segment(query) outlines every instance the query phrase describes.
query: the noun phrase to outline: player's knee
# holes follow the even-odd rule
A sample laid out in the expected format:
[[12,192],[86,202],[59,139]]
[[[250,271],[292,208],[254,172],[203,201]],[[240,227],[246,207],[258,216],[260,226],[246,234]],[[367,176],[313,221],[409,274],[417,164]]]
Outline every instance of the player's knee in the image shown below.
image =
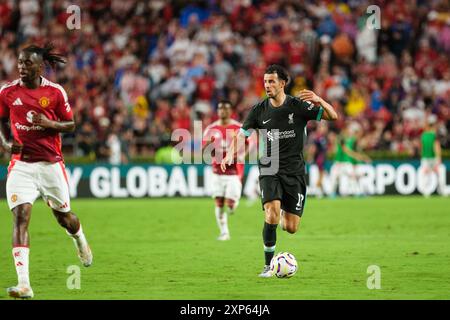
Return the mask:
[[236,206],[236,201],[231,199],[227,199],[225,200],[225,204],[230,210],[234,210]]
[[224,208],[224,198],[220,197],[216,197],[215,200],[216,207],[222,208],[223,206]]
[[291,220],[285,219],[285,221],[284,230],[291,234],[293,234],[297,232],[298,231],[300,222],[299,219],[289,219]]
[[30,210],[26,207],[20,206],[13,210],[14,220],[16,224],[27,224],[29,221],[30,216],[29,211]]
[[66,212],[66,213],[53,210],[54,215],[57,221],[61,226],[65,227],[69,224],[72,219],[77,219],[77,217],[71,212]]
[[298,230],[298,225],[292,224],[287,224],[285,227],[285,229],[288,233],[293,234],[295,234]]
[[279,223],[280,213],[280,209],[273,205],[266,205],[265,208],[266,221],[270,223],[271,224],[275,224]]
[[67,224],[66,219],[67,218],[62,215],[55,215],[57,221],[61,226],[65,226]]

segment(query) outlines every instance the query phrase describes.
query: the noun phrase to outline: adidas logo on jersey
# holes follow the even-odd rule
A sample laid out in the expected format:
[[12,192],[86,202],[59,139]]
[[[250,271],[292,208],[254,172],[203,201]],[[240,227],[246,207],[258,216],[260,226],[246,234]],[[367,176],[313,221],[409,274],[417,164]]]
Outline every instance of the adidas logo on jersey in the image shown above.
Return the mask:
[[13,103],[14,107],[15,106],[23,105],[23,104],[20,98],[17,98]]

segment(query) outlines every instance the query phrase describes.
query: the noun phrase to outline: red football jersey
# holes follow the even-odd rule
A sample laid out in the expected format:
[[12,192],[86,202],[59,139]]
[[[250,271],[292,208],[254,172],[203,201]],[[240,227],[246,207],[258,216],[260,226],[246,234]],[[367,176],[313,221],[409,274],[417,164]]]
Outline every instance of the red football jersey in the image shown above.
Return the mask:
[[49,119],[55,121],[69,121],[73,120],[73,114],[68,99],[67,95],[63,87],[46,79],[41,76],[41,85],[35,89],[30,89],[21,85],[20,79],[14,81],[3,86],[0,90],[0,117],[9,117],[10,121],[13,138],[19,143],[23,145],[23,149],[21,155],[14,155],[14,158],[27,162],[47,161],[48,162],[58,162],[63,160],[63,156],[61,150],[61,137],[59,132],[51,129],[46,129],[40,126],[32,124],[32,118],[34,114],[43,113]]
[[212,161],[213,172],[220,175],[239,175],[242,179],[244,172],[244,156],[245,150],[241,148],[238,153],[239,155],[240,161],[234,160],[230,166],[226,166],[225,172],[222,172],[220,166],[221,160],[226,156],[226,151],[231,144],[232,134],[240,130],[242,124],[232,119],[229,124],[224,126],[220,124],[220,120],[217,120],[208,126],[205,130],[203,137],[203,145],[204,145],[212,141],[214,147],[214,151],[218,151],[221,152],[221,159],[215,152]]

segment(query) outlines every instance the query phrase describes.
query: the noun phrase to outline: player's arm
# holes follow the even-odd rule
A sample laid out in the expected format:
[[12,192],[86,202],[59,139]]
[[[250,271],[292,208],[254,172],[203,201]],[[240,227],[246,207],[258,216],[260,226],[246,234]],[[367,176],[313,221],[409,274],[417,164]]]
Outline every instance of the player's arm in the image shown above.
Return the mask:
[[6,132],[7,128],[8,119],[6,118],[0,118],[0,146],[3,151],[8,153],[15,154],[19,154],[22,152],[23,146],[14,140],[12,143],[7,140],[4,133]]
[[0,90],[0,149],[7,153],[17,154],[21,153],[23,146],[14,140],[13,143],[8,141],[5,135],[8,131],[9,134],[8,124],[9,120],[9,110],[3,94],[3,86]]
[[231,165],[236,156],[237,152],[237,147],[239,143],[240,146],[242,142],[245,143],[246,136],[241,130],[238,131],[233,133],[232,139],[230,144],[226,152],[226,154],[221,163],[221,169],[224,173],[227,165]]
[[224,158],[221,162],[221,170],[225,173],[226,166],[231,165],[233,161],[236,157],[238,150],[239,146],[245,146],[246,138],[251,136],[252,133],[251,130],[252,129],[258,128],[258,124],[257,120],[259,111],[257,106],[254,106],[250,111],[242,126],[239,131],[234,131],[231,142],[227,150],[226,149],[226,154]]
[[32,120],[34,125],[38,125],[44,128],[46,128],[54,130],[60,132],[73,132],[75,129],[75,123],[73,120],[69,121],[56,121],[48,119],[44,114],[40,113],[34,115]]
[[303,100],[312,102],[313,104],[317,106],[321,106],[323,109],[322,119],[330,121],[334,121],[338,119],[338,115],[337,113],[331,105],[312,91],[308,90],[302,90],[299,95],[299,98]]
[[436,157],[437,164],[438,166],[440,165],[442,160],[441,159],[441,153],[442,153],[440,141],[436,138],[435,142],[434,143],[434,149]]
[[202,138],[202,144],[201,142],[202,149],[202,153],[212,142],[213,144],[214,138],[210,131],[209,127],[207,128],[206,128]]
[[342,148],[344,152],[345,153],[349,156],[359,161],[370,163],[372,160],[366,155],[362,153],[357,152],[348,148],[346,145],[342,145]]

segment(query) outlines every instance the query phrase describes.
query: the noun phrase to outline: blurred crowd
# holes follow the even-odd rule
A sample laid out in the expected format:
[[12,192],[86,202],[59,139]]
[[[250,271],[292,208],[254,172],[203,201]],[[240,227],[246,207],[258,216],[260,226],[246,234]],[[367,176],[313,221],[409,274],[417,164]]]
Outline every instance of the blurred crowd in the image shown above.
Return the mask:
[[[444,148],[449,148],[450,92],[450,4],[446,0],[335,1],[255,0],[153,1],[121,0],[90,1],[42,0],[0,0],[0,83],[17,78],[16,57],[21,47],[33,43],[41,45],[50,40],[67,58],[67,65],[45,70],[48,78],[63,85],[68,93],[77,121],[77,132],[64,138],[64,147],[67,153],[118,163],[129,161],[132,156],[153,156],[158,149],[167,145],[175,128],[193,130],[194,121],[201,121],[203,128],[216,119],[216,103],[225,97],[234,104],[234,119],[243,120],[252,105],[265,96],[262,78],[265,68],[274,63],[286,66],[292,78],[287,91],[294,96],[303,88],[311,89],[328,101],[339,111],[340,119],[329,128],[337,133],[351,122],[358,122],[365,133],[359,144],[366,150],[387,150],[417,156],[420,148],[420,136],[427,115],[434,114],[438,117],[438,135]],[[81,8],[81,29],[68,29],[66,22],[72,15],[65,10],[74,3]]]

